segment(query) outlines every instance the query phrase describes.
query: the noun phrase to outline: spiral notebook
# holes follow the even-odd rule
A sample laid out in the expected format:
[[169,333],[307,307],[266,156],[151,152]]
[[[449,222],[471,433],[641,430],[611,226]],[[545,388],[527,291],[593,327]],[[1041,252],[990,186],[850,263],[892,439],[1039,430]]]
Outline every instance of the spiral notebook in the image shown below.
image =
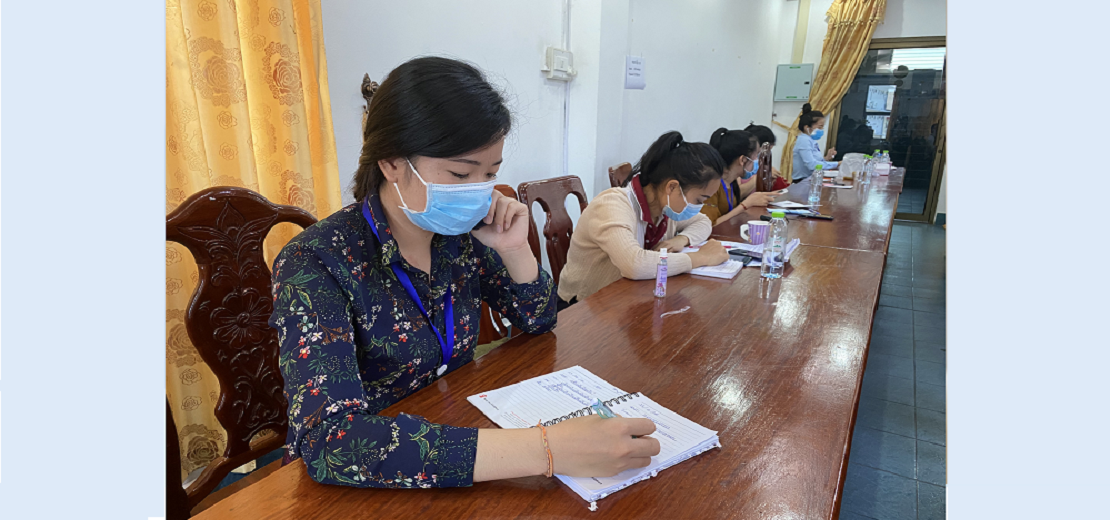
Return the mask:
[[[744,264],[730,258],[721,264],[713,266],[704,266],[691,269],[689,274],[724,279],[730,279],[735,278],[744,266]],[[699,250],[704,242],[696,246],[689,246],[685,247],[680,251],[683,253],[691,253]],[[735,242],[722,241],[722,246],[727,250],[735,248],[743,244]]]
[[657,475],[660,471],[720,445],[717,433],[687,419],[660,405],[640,393],[626,393],[578,365],[495,390],[470,396],[468,400],[495,423],[504,428],[528,428],[540,423],[549,426],[571,418],[594,414],[590,405],[598,398],[622,417],[648,418],[654,422],[657,429],[651,436],[659,440],[661,451],[647,467],[627,470],[612,477],[588,478],[555,475],[565,484],[590,503],[591,510],[596,510],[596,501],[637,482]]

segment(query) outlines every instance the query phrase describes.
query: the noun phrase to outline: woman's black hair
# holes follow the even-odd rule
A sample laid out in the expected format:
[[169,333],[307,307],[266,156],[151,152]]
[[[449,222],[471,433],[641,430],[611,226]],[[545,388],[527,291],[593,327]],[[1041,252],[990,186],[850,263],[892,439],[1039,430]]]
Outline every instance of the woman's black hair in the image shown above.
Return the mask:
[[[726,167],[725,163],[720,154],[709,144],[684,141],[681,134],[676,131],[670,131],[659,137],[643,155],[633,168],[633,176],[639,173],[641,186],[660,186],[672,179],[677,180],[684,191],[705,186],[721,177]],[[630,177],[623,185],[630,183]]]
[[813,110],[809,103],[805,103],[802,108],[802,112],[800,118],[799,117],[798,129],[804,132],[804,128],[807,126],[812,126],[817,120],[825,117],[823,113],[819,111]]
[[776,138],[773,132],[769,127],[752,123],[743,130],[756,136],[760,145],[768,143],[773,147],[776,143]]
[[709,141],[710,145],[719,152],[726,165],[731,165],[740,157],[748,156],[757,150],[759,145],[756,136],[746,131],[740,130],[729,130],[722,127],[715,131],[712,135]]
[[404,63],[393,70],[373,94],[365,119],[362,148],[353,185],[355,200],[362,200],[384,183],[384,177],[378,164],[380,160],[400,157],[409,158],[416,155],[441,158],[454,157],[485,148],[507,135],[511,128],[511,114],[501,93],[490,84],[478,68],[462,61],[439,57],[420,57]]

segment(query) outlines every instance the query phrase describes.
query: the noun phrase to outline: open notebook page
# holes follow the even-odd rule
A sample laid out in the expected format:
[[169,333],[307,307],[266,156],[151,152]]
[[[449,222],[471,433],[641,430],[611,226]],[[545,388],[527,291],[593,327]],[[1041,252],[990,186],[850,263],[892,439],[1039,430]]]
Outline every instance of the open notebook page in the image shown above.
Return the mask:
[[525,428],[534,426],[539,422],[558,418],[593,404],[596,399],[609,400],[625,393],[579,366],[575,366],[495,390],[468,397],[468,401],[477,407],[496,424],[503,428]]
[[470,396],[467,399],[498,425],[507,428],[529,428],[540,422],[558,422],[577,412],[594,413],[588,407],[597,398],[608,401],[613,411],[625,417],[648,418],[656,424],[657,431],[651,435],[659,440],[661,451],[646,468],[629,470],[608,478],[579,478],[555,475],[586,500],[593,502],[624,487],[654,475],[659,471],[719,445],[716,433],[680,416],[640,394],[633,394],[627,399],[614,399],[628,394],[579,366],[576,366],[498,389]]

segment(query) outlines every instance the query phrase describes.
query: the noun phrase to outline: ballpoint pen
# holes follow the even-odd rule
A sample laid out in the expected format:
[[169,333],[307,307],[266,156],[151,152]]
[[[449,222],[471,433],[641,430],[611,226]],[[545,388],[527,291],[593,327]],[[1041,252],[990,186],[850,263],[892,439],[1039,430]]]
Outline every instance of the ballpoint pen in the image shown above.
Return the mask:
[[591,406],[594,410],[596,414],[603,418],[616,418],[617,416],[606,404],[599,399],[595,398],[596,402]]
[[[595,398],[596,402],[591,407],[596,413],[596,414],[604,419],[620,417],[616,413],[611,410],[604,402],[599,399]],[[633,435],[632,438],[639,438],[640,436]]]

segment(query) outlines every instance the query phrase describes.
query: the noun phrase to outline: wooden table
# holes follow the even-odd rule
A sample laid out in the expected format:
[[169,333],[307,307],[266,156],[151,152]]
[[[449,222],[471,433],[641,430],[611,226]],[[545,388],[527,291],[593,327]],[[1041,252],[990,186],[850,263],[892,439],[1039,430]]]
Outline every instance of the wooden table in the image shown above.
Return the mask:
[[[733,281],[683,275],[671,278],[665,300],[652,297],[653,281],[619,280],[562,313],[553,334],[519,337],[382,412],[390,417],[402,412],[422,415],[433,421],[461,426],[494,427],[465,397],[578,364],[626,391],[640,391],[659,403],[719,433],[723,449],[709,451],[598,502],[599,512],[591,513],[580,498],[556,480],[539,477],[480,483],[471,488],[406,491],[322,486],[310,480],[300,460],[222,501],[195,517],[202,520],[241,518],[293,519],[357,517],[374,518],[781,518],[834,519],[838,508],[874,309],[878,302],[883,253],[802,245],[793,255],[785,277],[772,283],[761,279],[756,268],[745,268]],[[662,313],[688,307],[689,311],[660,318]]]
[[[857,189],[824,189],[821,212],[834,215],[836,221],[791,220],[791,235],[803,239],[782,280],[762,281],[756,268],[746,268],[732,281],[684,275],[671,278],[665,300],[652,297],[653,282],[621,279],[561,313],[554,334],[519,337],[385,410],[382,415],[417,414],[437,422],[461,426],[494,427],[465,397],[578,364],[626,391],[639,391],[682,415],[718,432],[724,448],[704,453],[598,502],[599,512],[589,512],[584,501],[556,480],[537,477],[480,483],[468,489],[402,490],[358,489],[314,483],[300,460],[219,502],[196,517],[201,520],[250,518],[297,519],[356,517],[389,518],[781,518],[834,519],[838,514],[873,315],[877,304],[886,249],[903,174],[899,168],[891,176],[877,178],[866,194]],[[762,214],[753,211],[713,230],[720,238],[737,238],[739,225]],[[804,202],[806,185],[798,184],[788,199]],[[660,314],[689,306],[688,311],[660,318]]]
[[[889,176],[876,177],[870,186],[857,186],[847,189],[823,188],[819,211],[823,214],[834,216],[832,221],[789,217],[789,235],[793,238],[799,238],[802,245],[809,245],[869,251],[886,253],[893,224],[894,214],[902,184],[903,173],[900,168]],[[753,208],[713,228],[712,234],[718,239],[740,241],[740,226],[749,221],[758,220],[761,215],[770,215],[765,208]],[[776,200],[807,203],[810,183],[808,179],[790,187],[789,192]]]

